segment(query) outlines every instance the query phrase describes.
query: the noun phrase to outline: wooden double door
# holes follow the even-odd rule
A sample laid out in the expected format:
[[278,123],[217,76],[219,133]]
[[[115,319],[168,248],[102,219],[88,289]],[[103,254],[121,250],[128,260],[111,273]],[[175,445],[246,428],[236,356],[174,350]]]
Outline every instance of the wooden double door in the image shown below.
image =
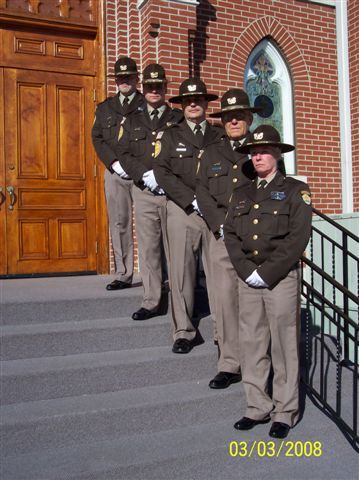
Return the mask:
[[38,71],[27,69],[1,67],[0,72],[0,143],[1,147],[0,164],[0,275],[96,271],[96,205],[95,158],[91,141],[91,129],[94,116],[94,77],[55,72]]

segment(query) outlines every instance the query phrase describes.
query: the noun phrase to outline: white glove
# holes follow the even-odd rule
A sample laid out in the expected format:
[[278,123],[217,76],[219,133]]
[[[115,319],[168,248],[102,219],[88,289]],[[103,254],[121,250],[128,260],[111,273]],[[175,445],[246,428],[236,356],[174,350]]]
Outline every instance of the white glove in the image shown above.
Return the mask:
[[201,216],[202,216],[202,214],[199,208],[198,203],[196,198],[192,201],[192,205],[195,211]]
[[224,232],[223,225],[224,224],[220,225],[219,230],[218,228],[219,239],[225,240],[224,239]]
[[149,170],[143,174],[142,179],[145,185],[152,191],[156,190],[158,188],[158,184],[154,175],[154,174],[153,170]]
[[246,279],[246,283],[250,286],[255,287],[268,287],[268,286],[265,281],[261,278],[257,271],[258,270],[254,270],[250,276]]
[[127,179],[131,178],[130,177],[123,169],[119,161],[117,160],[112,163],[111,167],[117,175],[118,175],[122,178]]

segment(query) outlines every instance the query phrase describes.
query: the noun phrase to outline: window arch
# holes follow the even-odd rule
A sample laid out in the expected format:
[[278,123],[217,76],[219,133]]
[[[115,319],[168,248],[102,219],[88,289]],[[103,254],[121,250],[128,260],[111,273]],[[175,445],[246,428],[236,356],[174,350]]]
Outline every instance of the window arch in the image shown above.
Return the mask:
[[[294,144],[294,117],[292,83],[290,72],[288,67],[282,55],[279,50],[272,41],[268,39],[264,39],[254,48],[249,57],[246,64],[244,80],[245,89],[249,95],[250,103],[256,106],[261,106],[263,111],[255,115],[251,129],[252,130],[261,124],[268,124],[274,126],[280,133],[283,142]],[[295,175],[296,171],[295,151],[288,153],[284,156],[287,174]]]

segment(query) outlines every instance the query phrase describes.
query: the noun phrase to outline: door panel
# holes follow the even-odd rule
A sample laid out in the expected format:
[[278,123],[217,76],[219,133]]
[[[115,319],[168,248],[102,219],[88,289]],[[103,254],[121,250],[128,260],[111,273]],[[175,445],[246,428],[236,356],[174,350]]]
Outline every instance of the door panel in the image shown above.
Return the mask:
[[7,187],[12,187],[14,192],[11,196],[7,193],[6,210],[6,222],[8,253],[7,257],[8,265],[7,274],[91,271],[96,271],[96,235],[94,165],[93,151],[91,145],[91,131],[94,109],[92,96],[94,80],[90,77],[13,69],[4,69],[5,106],[5,174]]

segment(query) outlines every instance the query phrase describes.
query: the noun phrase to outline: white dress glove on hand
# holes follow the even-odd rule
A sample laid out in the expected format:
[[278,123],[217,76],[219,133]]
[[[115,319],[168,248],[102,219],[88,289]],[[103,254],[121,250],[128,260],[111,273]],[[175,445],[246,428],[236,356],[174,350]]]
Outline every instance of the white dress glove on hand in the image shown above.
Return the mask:
[[201,212],[198,205],[197,199],[196,198],[192,201],[192,205],[195,211],[201,216],[202,216]]
[[265,281],[261,278],[257,271],[258,270],[254,270],[250,276],[246,279],[246,283],[250,286],[255,287],[268,287],[268,286]]
[[158,184],[155,177],[153,170],[149,170],[143,174],[142,179],[145,185],[152,191],[156,190],[158,188]]
[[112,163],[111,167],[117,175],[119,175],[121,178],[128,179],[130,178],[128,174],[124,171],[119,161],[117,160]]

